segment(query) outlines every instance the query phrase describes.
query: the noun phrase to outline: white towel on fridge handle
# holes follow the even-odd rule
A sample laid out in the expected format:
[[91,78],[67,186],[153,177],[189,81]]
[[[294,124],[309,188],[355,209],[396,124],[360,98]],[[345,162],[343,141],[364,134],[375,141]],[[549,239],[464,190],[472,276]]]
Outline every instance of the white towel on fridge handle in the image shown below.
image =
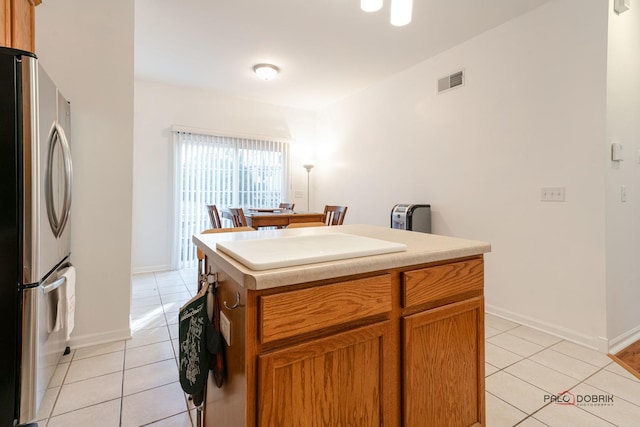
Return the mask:
[[57,297],[55,309],[56,311],[54,324],[52,328],[50,328],[49,332],[56,331],[60,331],[64,326],[66,315],[66,309],[65,296],[60,291],[62,290],[59,288],[54,291],[55,293],[55,297]]
[[71,332],[74,328],[75,300],[75,293],[76,271],[75,267],[71,266],[61,272],[66,279],[65,288],[65,297],[64,297],[66,304],[65,322],[66,330],[66,340],[69,341]]

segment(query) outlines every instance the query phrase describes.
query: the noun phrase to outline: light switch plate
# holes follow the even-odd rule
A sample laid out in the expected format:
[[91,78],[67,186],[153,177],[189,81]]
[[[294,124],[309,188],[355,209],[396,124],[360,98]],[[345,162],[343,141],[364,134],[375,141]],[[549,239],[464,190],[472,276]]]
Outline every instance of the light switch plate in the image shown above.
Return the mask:
[[220,311],[220,329],[223,336],[228,346],[231,346],[231,323],[224,313],[224,312]]
[[615,142],[611,144],[611,160],[614,161],[623,161],[623,155],[624,155],[622,143]]

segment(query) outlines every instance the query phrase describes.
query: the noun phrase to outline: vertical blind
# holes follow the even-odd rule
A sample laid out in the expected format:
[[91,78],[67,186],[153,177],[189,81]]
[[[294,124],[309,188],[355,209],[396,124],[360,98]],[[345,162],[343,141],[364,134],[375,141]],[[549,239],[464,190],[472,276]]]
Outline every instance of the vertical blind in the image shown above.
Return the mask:
[[[186,268],[195,266],[197,262],[195,246],[192,242],[192,236],[211,227],[206,205],[216,205],[219,211],[229,207],[256,208],[266,208],[277,207],[280,202],[288,199],[289,163],[289,144],[285,142],[212,135],[182,131],[174,131],[175,159],[174,171],[176,192],[175,197],[175,237],[174,264],[175,268]],[[222,218],[223,226],[232,226],[229,220]]]

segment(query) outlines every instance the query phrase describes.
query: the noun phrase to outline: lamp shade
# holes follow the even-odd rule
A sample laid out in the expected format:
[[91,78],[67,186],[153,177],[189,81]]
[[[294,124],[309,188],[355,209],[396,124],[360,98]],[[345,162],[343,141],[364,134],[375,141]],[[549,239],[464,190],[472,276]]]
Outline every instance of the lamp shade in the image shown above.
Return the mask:
[[412,4],[413,0],[391,0],[391,12],[390,21],[392,25],[397,26],[403,26],[408,24],[411,22],[412,14]]
[[270,80],[274,78],[278,74],[279,70],[275,65],[269,64],[258,64],[253,67],[254,71],[258,77],[264,80]]
[[361,9],[364,11],[369,12],[373,12],[377,11],[381,9],[383,5],[383,0],[361,0]]

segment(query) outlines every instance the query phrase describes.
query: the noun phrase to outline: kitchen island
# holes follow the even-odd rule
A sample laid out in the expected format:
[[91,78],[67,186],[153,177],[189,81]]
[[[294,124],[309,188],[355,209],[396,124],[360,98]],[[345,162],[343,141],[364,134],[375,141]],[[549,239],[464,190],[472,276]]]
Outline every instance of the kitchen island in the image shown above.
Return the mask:
[[[226,374],[223,386],[219,388],[209,378],[204,416],[205,426],[484,426],[484,318],[483,303],[484,269],[483,254],[491,250],[488,243],[366,225],[335,226],[234,233],[195,235],[193,241],[206,255],[206,268],[217,274],[222,313],[230,320],[229,344],[225,345]],[[247,268],[252,246],[284,258],[288,255],[279,242],[330,241],[343,233],[356,240],[374,239],[390,252],[364,256],[357,252],[335,255],[324,247],[314,262],[304,263],[306,247],[289,255],[296,265],[269,268],[269,263],[260,264],[259,270]]]

